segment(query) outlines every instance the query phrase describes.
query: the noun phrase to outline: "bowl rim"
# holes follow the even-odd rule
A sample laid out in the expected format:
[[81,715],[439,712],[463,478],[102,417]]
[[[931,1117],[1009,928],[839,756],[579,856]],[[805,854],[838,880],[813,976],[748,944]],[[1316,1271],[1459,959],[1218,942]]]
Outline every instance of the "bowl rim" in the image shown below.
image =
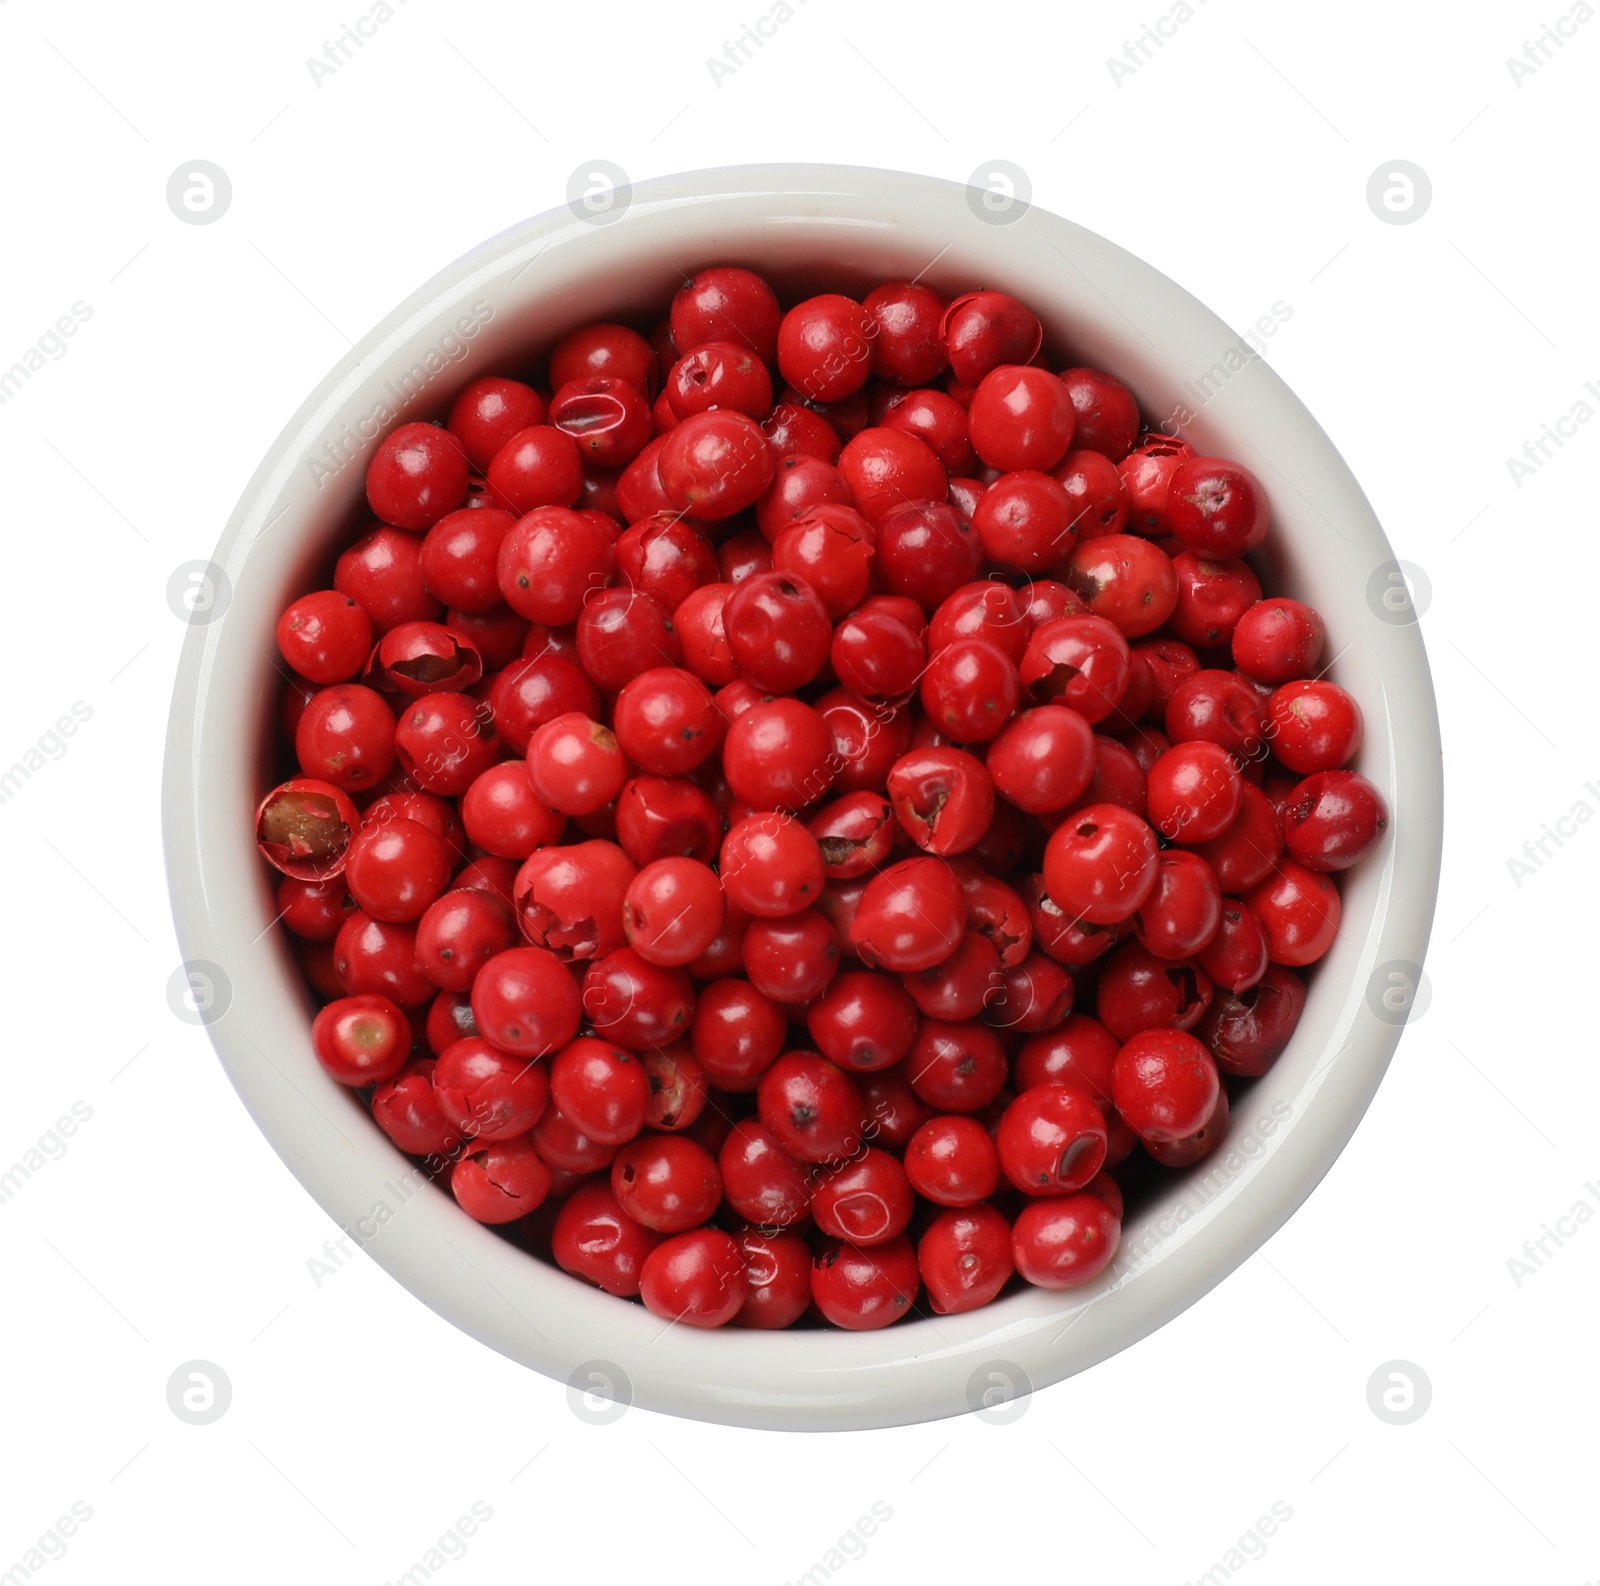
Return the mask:
[[[185,968],[220,985],[202,1014],[220,1061],[257,1125],[304,1187],[362,1248],[436,1312],[505,1355],[568,1383],[574,1409],[595,1415],[593,1394],[708,1421],[767,1428],[834,1430],[903,1424],[995,1405],[1083,1370],[1152,1332],[1207,1293],[1275,1233],[1316,1186],[1354,1132],[1394,1052],[1411,1003],[1395,1018],[1375,992],[1397,968],[1420,976],[1439,882],[1443,788],[1437,710],[1416,613],[1385,616],[1376,593],[1400,566],[1358,483],[1307,409],[1226,324],[1153,267],[1058,215],[1025,204],[998,222],[981,189],[928,176],[864,167],[778,164],[683,173],[616,190],[616,214],[586,215],[577,199],[493,236],[409,295],[339,360],[285,425],[251,478],[217,543],[177,667],[163,775],[163,833],[172,906]],[[805,269],[853,239],[900,259],[974,261],[992,284],[1055,281],[1048,320],[1071,323],[1073,348],[1168,399],[1228,370],[1179,428],[1203,443],[1226,436],[1250,446],[1269,483],[1290,575],[1315,584],[1369,720],[1361,767],[1387,793],[1395,817],[1383,851],[1351,878],[1336,959],[1342,979],[1315,976],[1302,1025],[1284,1057],[1235,1112],[1226,1152],[1184,1175],[1127,1230],[1117,1259],[1096,1283],[1062,1295],[1029,1289],[979,1311],[863,1333],[703,1331],[663,1323],[529,1256],[412,1179],[408,1163],[312,1060],[282,933],[261,930],[273,912],[246,818],[262,788],[254,726],[274,709],[261,617],[330,522],[329,482],[348,496],[381,429],[360,420],[430,348],[454,387],[491,363],[491,340],[548,324],[538,310],[581,299],[599,258],[639,276],[651,250],[681,277],[671,255],[783,260]],[[418,393],[389,403],[403,419],[437,408],[431,373]],[[464,326],[481,303],[500,324],[480,343]]]

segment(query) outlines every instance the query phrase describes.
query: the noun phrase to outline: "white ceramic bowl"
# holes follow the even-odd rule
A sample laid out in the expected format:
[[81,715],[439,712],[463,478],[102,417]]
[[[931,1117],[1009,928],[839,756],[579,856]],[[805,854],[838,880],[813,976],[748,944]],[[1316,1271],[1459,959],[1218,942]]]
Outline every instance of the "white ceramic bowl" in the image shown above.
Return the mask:
[[[389,1272],[434,1310],[495,1350],[559,1379],[605,1385],[647,1407],[714,1421],[775,1428],[846,1429],[929,1420],[1064,1378],[1128,1346],[1186,1308],[1256,1250],[1308,1195],[1353,1133],[1401,1035],[1407,979],[1422,960],[1435,900],[1441,839],[1440,747],[1428,662],[1387,542],[1356,481],[1311,415],[1230,328],[1171,281],[1108,242],[1040,209],[999,214],[970,188],[922,176],[847,167],[768,166],[698,173],[645,183],[599,218],[569,206],[532,219],[477,248],[388,314],[323,380],[270,448],[219,540],[206,608],[186,635],[172,708],[163,800],[172,903],[184,954],[217,989],[206,1018],[219,1056],[253,1118],[304,1186]],[[1360,767],[1386,794],[1394,817],[1384,849],[1343,881],[1341,937],[1318,969],[1291,1048],[1235,1108],[1228,1145],[1130,1218],[1118,1258],[1097,1283],[1063,1295],[1029,1289],[977,1312],[856,1334],[832,1330],[768,1333],[672,1327],[533,1258],[462,1214],[447,1195],[407,1179],[410,1164],[311,1056],[309,1000],[274,914],[271,885],[252,841],[251,810],[267,784],[280,678],[272,663],[276,614],[330,559],[359,512],[381,404],[403,419],[433,417],[469,377],[524,362],[581,322],[656,316],[685,275],[717,261],[763,269],[785,294],[920,275],[947,290],[981,284],[1012,290],[1042,314],[1050,342],[1127,380],[1152,421],[1191,408],[1181,432],[1201,449],[1240,457],[1265,480],[1275,513],[1269,568],[1274,590],[1311,599],[1327,618],[1334,672],[1368,713]]]

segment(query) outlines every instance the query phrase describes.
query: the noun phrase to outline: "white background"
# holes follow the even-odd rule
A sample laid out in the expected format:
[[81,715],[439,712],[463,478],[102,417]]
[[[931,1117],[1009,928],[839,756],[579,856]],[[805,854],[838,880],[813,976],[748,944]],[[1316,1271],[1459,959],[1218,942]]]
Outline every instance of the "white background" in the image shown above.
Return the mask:
[[[1105,61],[1166,7],[868,6],[810,0],[720,86],[705,64],[760,8],[409,1],[320,86],[306,66],[364,0],[134,8],[0,0],[0,369],[81,301],[93,316],[0,410],[0,525],[6,556],[1,765],[21,756],[78,700],[93,717],[4,804],[7,1024],[0,1168],[20,1158],[76,1100],[93,1117],[0,1207],[6,1366],[0,1377],[0,1574],[78,1500],[93,1510],[46,1579],[211,1581],[389,1581],[479,1501],[493,1510],[446,1584],[555,1578],[781,1582],[801,1576],[876,1502],[892,1511],[845,1581],[1037,1577],[1180,1583],[1198,1578],[1277,1501],[1293,1512],[1242,1572],[1250,1582],[1396,1578],[1581,1582],[1600,1575],[1590,1441],[1600,1356],[1592,1345],[1600,1227],[1588,1222],[1518,1285],[1506,1263],[1579,1199],[1600,1207],[1592,942],[1600,832],[1585,824],[1517,885],[1507,860],[1580,801],[1600,810],[1594,719],[1595,423],[1518,485],[1505,461],[1598,382],[1591,163],[1600,20],[1517,83],[1506,61],[1566,5],[1207,2],[1119,86]],[[962,180],[996,157],[1022,165],[1039,202],[1142,254],[1243,329],[1281,300],[1293,308],[1267,354],[1335,438],[1432,597],[1424,619],[1448,747],[1446,866],[1428,971],[1432,992],[1355,1140],[1304,1209],[1241,1271],[1163,1331],[1080,1378],[1035,1395],[1009,1426],[968,1418],[884,1433],[805,1437],[730,1431],[631,1410],[609,1427],[581,1423],[562,1389],[456,1334],[361,1255],[316,1286],[306,1263],[338,1231],[299,1188],[239,1107],[201,1030],[174,1017],[165,990],[176,963],[157,834],[159,758],[181,627],[164,594],[175,567],[206,555],[250,471],[289,413],[349,342],[430,274],[503,226],[562,202],[573,169],[600,157],[634,177],[749,160],[813,159],[896,166]],[[227,171],[234,198],[215,225],[181,225],[164,200],[169,174],[198,158]],[[1373,169],[1403,158],[1429,173],[1433,203],[1414,225],[1381,224],[1364,196]],[[194,1357],[226,1371],[233,1403],[214,1425],[188,1426],[167,1408],[168,1376]],[[1368,1378],[1398,1358],[1432,1382],[1427,1413],[1395,1427],[1368,1408]]]

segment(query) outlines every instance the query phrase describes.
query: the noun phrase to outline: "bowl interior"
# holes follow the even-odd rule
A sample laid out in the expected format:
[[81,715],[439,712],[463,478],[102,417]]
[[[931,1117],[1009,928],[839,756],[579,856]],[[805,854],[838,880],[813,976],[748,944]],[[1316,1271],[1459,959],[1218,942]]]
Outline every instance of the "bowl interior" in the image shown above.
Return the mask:
[[[640,1404],[703,1418],[768,1426],[831,1428],[896,1423],[962,1411],[1001,1377],[1015,1388],[1044,1385],[1104,1358],[1178,1313],[1261,1245],[1325,1173],[1369,1102],[1401,1029],[1367,994],[1378,966],[1421,963],[1437,884],[1440,826],[1437,722],[1419,632],[1368,595],[1394,557],[1359,487],[1313,419],[1240,337],[1170,281],[1101,239],[1037,208],[999,226],[956,183],[848,168],[772,167],[697,174],[636,187],[621,219],[597,225],[562,209],[488,242],[403,303],[333,370],[286,428],[247,488],[216,550],[213,575],[225,594],[187,636],[168,744],[165,826],[175,912],[186,958],[220,969],[229,993],[214,1003],[209,1030],[234,1085],[287,1165],[350,1235],[429,1305],[492,1347],[561,1379],[595,1370]],[[1287,1053],[1237,1102],[1224,1148],[1131,1209],[1118,1258],[1098,1282],[1064,1295],[1029,1289],[967,1316],[908,1321],[880,1332],[696,1333],[592,1290],[472,1222],[392,1148],[356,1098],[323,1075],[306,1040],[311,1002],[283,932],[269,929],[276,906],[249,832],[248,811],[278,771],[275,616],[294,594],[326,584],[336,555],[367,522],[363,472],[380,435],[398,421],[437,417],[473,375],[531,368],[567,330],[602,317],[649,328],[684,277],[709,263],[759,267],[788,303],[818,289],[860,291],[879,280],[916,276],[945,291],[995,285],[1031,303],[1061,358],[1114,370],[1137,394],[1148,420],[1255,468],[1271,495],[1275,527],[1260,569],[1270,592],[1308,598],[1326,617],[1333,675],[1363,703],[1368,733],[1357,765],[1388,797],[1395,818],[1381,854],[1344,878],[1341,937],[1313,976],[1305,1014]]]

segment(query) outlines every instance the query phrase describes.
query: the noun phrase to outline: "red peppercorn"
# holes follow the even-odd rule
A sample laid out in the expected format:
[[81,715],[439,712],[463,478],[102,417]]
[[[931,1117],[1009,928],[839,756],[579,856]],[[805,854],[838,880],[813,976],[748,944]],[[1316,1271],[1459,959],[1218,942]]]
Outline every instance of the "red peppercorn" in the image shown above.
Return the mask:
[[1289,856],[1310,869],[1321,871],[1344,870],[1366,858],[1380,843],[1389,821],[1386,803],[1370,780],[1352,771],[1328,770],[1309,776],[1292,790],[1282,808],[1280,820]]
[[552,1256],[559,1266],[612,1294],[625,1298],[638,1295],[643,1263],[661,1239],[625,1213],[608,1183],[580,1183],[561,1207],[552,1235]]
[[1053,1290],[1062,1290],[1086,1284],[1101,1273],[1115,1255],[1120,1239],[1120,1217],[1106,1201],[1090,1193],[1038,1199],[1025,1206],[1013,1227],[1012,1242],[1016,1270],[1031,1284]]
[[869,1330],[889,1325],[908,1313],[919,1289],[919,1275],[915,1251],[906,1236],[902,1235],[866,1249],[841,1241],[830,1241],[815,1258],[811,1270],[812,1297],[821,1313],[831,1324],[850,1330]]
[[1183,460],[1170,476],[1165,504],[1166,526],[1190,550],[1214,562],[1241,557],[1258,545],[1268,532],[1267,497],[1255,476],[1240,464],[1216,457],[1192,456]]
[[672,302],[670,318],[671,340],[679,356],[710,340],[726,340],[746,345],[765,363],[774,362],[782,313],[776,296],[768,283],[753,272],[738,267],[718,266],[701,271],[679,289]]
[[1244,900],[1260,919],[1267,933],[1270,957],[1274,963],[1296,968],[1311,964],[1328,952],[1337,936],[1341,913],[1340,895],[1330,877],[1288,858],[1281,858],[1267,878],[1248,891]]
[[707,520],[725,519],[753,505],[772,483],[776,459],[764,433],[752,419],[734,410],[719,409],[690,416],[674,427],[664,439],[657,466],[662,490],[671,507]]
[[765,366],[747,349],[728,342],[706,342],[685,354],[671,369],[663,393],[678,421],[714,408],[727,408],[758,419],[772,406],[771,378]]
[[850,944],[866,964],[900,972],[911,972],[931,967],[946,958],[959,943],[964,926],[965,909],[960,885],[947,865],[937,858],[925,857],[902,860],[876,875],[866,888],[848,934]]
[[969,434],[973,448],[984,462],[1003,471],[1024,469],[1047,470],[1057,465],[1073,443],[1076,419],[1071,394],[1061,380],[1045,370],[1020,364],[1004,364],[985,374],[974,393],[969,411]]
[[479,1221],[494,1224],[516,1221],[539,1207],[549,1192],[553,1175],[526,1135],[470,1146],[451,1168],[450,1187],[462,1209]]
[[367,498],[376,517],[399,528],[414,531],[425,530],[445,514],[460,506],[468,490],[468,457],[458,438],[433,424],[413,423],[396,427],[380,444],[367,470]]
[[968,1115],[955,1114],[936,1117],[919,1126],[905,1147],[905,1171],[912,1188],[927,1199],[943,1207],[969,1207],[987,1200],[999,1186],[1000,1162],[993,1136],[981,1123]]
[[968,387],[976,386],[986,374],[1001,364],[1026,365],[1039,352],[1044,330],[1036,315],[1016,298],[997,290],[968,292],[954,299],[944,311],[939,329],[954,377]]
[[816,1176],[812,1190],[812,1212],[819,1230],[827,1236],[846,1240],[860,1247],[880,1245],[901,1235],[909,1223],[914,1207],[914,1194],[899,1158],[870,1146],[848,1162],[824,1167]]
[[318,1059],[333,1078],[348,1086],[360,1086],[385,1081],[397,1074],[406,1061],[411,1047],[411,1028],[402,1010],[386,997],[369,993],[338,998],[320,1011],[312,1025],[312,1045]]
[[1213,1109],[1220,1084],[1214,1059],[1201,1041],[1181,1030],[1147,1030],[1131,1037],[1120,1050],[1112,1068],[1112,1095],[1118,1114],[1144,1139],[1159,1143],[1175,1141],[1192,1134],[1203,1125]]
[[805,1241],[798,1236],[773,1233],[757,1228],[747,1228],[734,1235],[745,1261],[747,1288],[745,1301],[733,1319],[733,1325],[764,1329],[781,1329],[792,1325],[808,1310],[811,1300],[811,1255]]
[[1280,685],[1315,672],[1325,644],[1325,627],[1319,614],[1299,601],[1283,598],[1260,600],[1241,615],[1232,633],[1232,652],[1235,665],[1251,679],[1261,684]]
[[1340,769],[1354,755],[1362,740],[1363,720],[1359,705],[1348,692],[1326,679],[1292,681],[1279,687],[1268,700],[1266,730],[1275,757],[1287,768],[1303,776]]

